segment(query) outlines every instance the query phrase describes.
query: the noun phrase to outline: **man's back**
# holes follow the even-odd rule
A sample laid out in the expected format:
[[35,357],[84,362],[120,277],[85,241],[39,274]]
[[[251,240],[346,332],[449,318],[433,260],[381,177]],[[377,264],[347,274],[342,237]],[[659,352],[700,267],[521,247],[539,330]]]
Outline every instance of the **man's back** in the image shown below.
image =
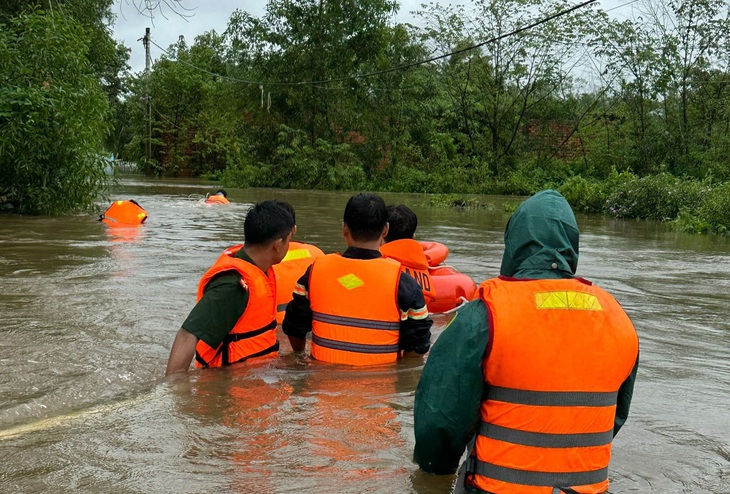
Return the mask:
[[618,391],[633,369],[638,352],[638,339],[631,321],[618,303],[608,293],[582,279],[520,280],[496,277],[480,285],[480,298],[489,310],[489,323],[494,337],[483,365],[485,397],[481,406],[481,422],[476,441],[472,484],[485,492],[541,492],[527,487],[534,485],[569,486],[581,492],[604,492],[608,487],[607,469],[614,432],[614,420]]
[[317,360],[354,365],[370,365],[397,361],[399,346],[400,312],[398,307],[397,292],[400,273],[400,263],[386,258],[360,259],[346,258],[337,254],[330,254],[316,260],[311,269],[309,292],[313,317],[312,330],[312,356]]
[[345,208],[342,225],[343,236],[348,247],[341,255],[333,254],[318,258],[297,283],[282,324],[282,329],[289,339],[294,351],[303,351],[306,346],[306,334],[313,330],[312,355],[319,360],[357,365],[393,362],[400,356],[412,357],[425,354],[430,347],[430,328],[432,323],[420,288],[413,278],[404,273],[401,277],[399,262],[382,258],[379,248],[388,232],[387,208],[382,198],[374,194],[364,193],[351,196]]
[[608,488],[608,469],[612,439],[628,415],[638,363],[638,338],[629,318],[611,295],[575,276],[578,260],[579,236],[575,217],[567,201],[556,191],[543,191],[528,199],[512,214],[505,231],[505,248],[499,278],[488,279],[480,287],[478,298],[460,310],[434,345],[419,382],[414,407],[415,459],[424,470],[439,473],[453,472],[465,448],[474,424],[478,424],[474,448],[460,481],[485,492],[515,493],[564,491],[603,492]]

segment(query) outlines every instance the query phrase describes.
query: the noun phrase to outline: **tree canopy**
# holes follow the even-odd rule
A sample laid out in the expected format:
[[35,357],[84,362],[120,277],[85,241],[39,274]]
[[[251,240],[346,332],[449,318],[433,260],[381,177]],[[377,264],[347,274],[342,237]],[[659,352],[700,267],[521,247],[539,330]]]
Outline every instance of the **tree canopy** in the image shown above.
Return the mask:
[[[563,0],[476,0],[467,5],[424,4],[412,25],[394,21],[399,6],[396,0],[269,0],[261,17],[233,11],[223,33],[210,32],[169,46],[148,72],[125,77],[126,49],[107,39],[110,0],[94,0],[90,9],[84,0],[37,0],[38,6],[55,7],[53,15],[74,19],[59,45],[81,47],[84,70],[95,78],[95,84],[78,70],[73,76],[89,95],[101,88],[113,112],[95,106],[78,117],[100,130],[97,114],[113,124],[105,145],[127,160],[142,162],[149,143],[151,170],[159,175],[213,177],[229,185],[334,189],[373,189],[414,192],[528,194],[543,188],[594,180],[612,184],[616,177],[675,176],[717,184],[730,179],[730,20],[727,3],[720,0],[645,0],[632,4],[633,17],[614,18],[594,4],[577,8]],[[20,121],[30,133],[39,120],[19,116],[42,100],[29,92],[35,79],[9,63],[1,65],[8,89],[4,89],[0,117],[13,120],[17,134],[2,133],[5,149],[20,135]],[[18,0],[0,6],[0,19],[16,27],[3,34],[7,54],[14,49],[20,22],[39,22],[39,11],[29,14]],[[87,136],[76,149],[90,149],[99,143]],[[34,56],[21,61],[20,66],[38,64]],[[52,78],[58,82],[71,72],[63,70]],[[13,147],[15,165],[24,160]]]
[[111,0],[39,0],[35,2],[10,0],[0,5],[0,195],[3,203],[12,204],[20,213],[41,214],[57,214],[91,207],[106,185],[104,146],[110,127],[110,108],[119,104],[123,88],[121,77],[127,66],[128,50],[114,41],[109,27]]

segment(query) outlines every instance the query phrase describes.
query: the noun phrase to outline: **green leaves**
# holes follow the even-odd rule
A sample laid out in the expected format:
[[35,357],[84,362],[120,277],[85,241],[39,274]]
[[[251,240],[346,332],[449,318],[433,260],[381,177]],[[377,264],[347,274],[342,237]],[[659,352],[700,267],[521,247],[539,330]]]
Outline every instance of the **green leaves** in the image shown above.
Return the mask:
[[58,214],[91,207],[106,183],[101,156],[101,145],[107,126],[105,120],[108,104],[87,56],[90,41],[86,30],[72,19],[39,12],[20,14],[0,29],[0,194],[8,197],[22,214]]

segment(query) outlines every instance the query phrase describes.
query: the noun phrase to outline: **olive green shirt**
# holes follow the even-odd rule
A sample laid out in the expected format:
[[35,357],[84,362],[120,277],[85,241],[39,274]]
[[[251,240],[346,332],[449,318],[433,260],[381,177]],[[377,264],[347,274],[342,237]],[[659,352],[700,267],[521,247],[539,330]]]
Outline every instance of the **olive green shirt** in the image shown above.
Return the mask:
[[[203,296],[194,307],[182,325],[184,329],[213,348],[217,348],[223,341],[226,335],[231,331],[246,309],[250,293],[241,286],[241,275],[236,271],[225,271],[212,278],[206,286]],[[256,265],[242,248],[232,256]]]

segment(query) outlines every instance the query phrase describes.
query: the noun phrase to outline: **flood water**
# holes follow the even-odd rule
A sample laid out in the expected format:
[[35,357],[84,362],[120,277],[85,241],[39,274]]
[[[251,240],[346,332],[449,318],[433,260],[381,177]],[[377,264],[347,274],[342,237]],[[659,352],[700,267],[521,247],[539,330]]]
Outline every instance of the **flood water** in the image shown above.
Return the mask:
[[[341,218],[349,193],[248,189],[228,190],[231,206],[211,207],[198,204],[198,198],[217,187],[189,181],[153,181],[128,177],[113,189],[112,199],[135,199],[148,211],[149,219],[140,228],[110,229],[89,214],[59,218],[0,216],[0,335],[0,492],[197,493],[449,493],[453,477],[424,475],[412,461],[413,396],[424,361],[417,358],[393,367],[366,370],[335,368],[293,354],[284,337],[280,358],[262,363],[191,372],[173,381],[164,380],[164,368],[175,333],[195,303],[195,284],[224,248],[242,242],[244,214],[251,203],[272,197],[289,201],[297,211],[298,240],[316,244],[326,252],[342,251]],[[730,239],[674,233],[657,223],[616,221],[607,218],[580,216],[581,250],[578,274],[609,290],[621,302],[639,330],[641,345],[641,363],[629,420],[614,442],[610,472],[611,492],[689,492],[730,493]],[[425,196],[384,194],[387,203],[406,203],[419,214],[419,239],[443,242],[452,250],[447,262],[479,282],[498,273],[502,252],[502,234],[508,218],[501,204],[520,199],[491,197],[494,209],[476,211],[438,210],[425,207]],[[434,340],[449,318],[435,315]]]

